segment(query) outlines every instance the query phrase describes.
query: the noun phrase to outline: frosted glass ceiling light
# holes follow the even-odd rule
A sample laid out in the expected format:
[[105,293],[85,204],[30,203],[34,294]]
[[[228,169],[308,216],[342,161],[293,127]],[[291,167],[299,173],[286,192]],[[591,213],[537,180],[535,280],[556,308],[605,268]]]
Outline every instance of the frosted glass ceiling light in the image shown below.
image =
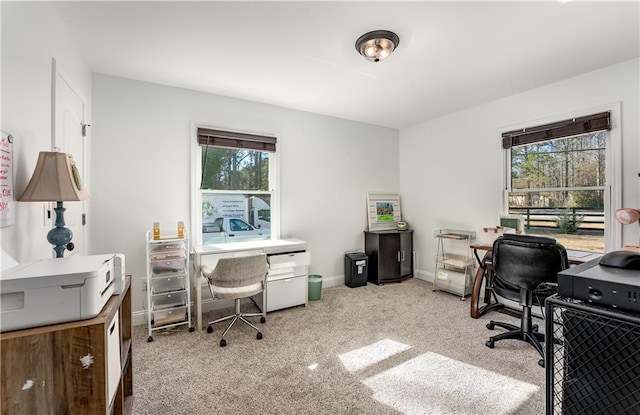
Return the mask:
[[389,57],[392,52],[399,46],[399,38],[395,33],[385,30],[377,30],[366,33],[358,38],[355,44],[356,50],[366,59],[372,62],[378,62],[384,60]]

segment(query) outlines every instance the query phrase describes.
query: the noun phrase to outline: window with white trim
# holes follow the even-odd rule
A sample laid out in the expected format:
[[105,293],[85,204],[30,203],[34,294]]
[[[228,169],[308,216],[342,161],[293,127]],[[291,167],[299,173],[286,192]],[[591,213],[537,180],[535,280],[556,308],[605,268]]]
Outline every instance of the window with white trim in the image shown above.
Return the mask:
[[197,128],[197,145],[196,158],[199,162],[199,183],[195,198],[196,232],[195,244],[201,245],[267,239],[278,236],[272,225],[272,213],[275,206],[275,165],[276,137],[234,132],[204,128]]
[[505,189],[505,203],[509,213],[523,216],[525,233],[552,236],[568,249],[605,252],[606,218],[610,211],[606,192],[610,179],[606,174],[609,161],[607,146],[610,136],[611,123],[609,111],[583,117],[502,133],[502,145],[505,151],[507,185]]

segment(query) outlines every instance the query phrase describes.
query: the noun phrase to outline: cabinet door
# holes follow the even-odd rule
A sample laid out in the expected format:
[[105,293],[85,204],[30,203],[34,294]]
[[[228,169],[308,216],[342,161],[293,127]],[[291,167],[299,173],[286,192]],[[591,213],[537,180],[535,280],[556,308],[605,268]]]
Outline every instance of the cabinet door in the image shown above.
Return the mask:
[[379,261],[378,280],[382,282],[389,280],[394,280],[400,277],[401,250],[400,235],[397,233],[391,233],[387,234],[379,234],[379,241],[380,243],[378,261]]
[[413,271],[413,266],[412,262],[413,258],[412,253],[412,232],[400,232],[400,276],[410,276]]

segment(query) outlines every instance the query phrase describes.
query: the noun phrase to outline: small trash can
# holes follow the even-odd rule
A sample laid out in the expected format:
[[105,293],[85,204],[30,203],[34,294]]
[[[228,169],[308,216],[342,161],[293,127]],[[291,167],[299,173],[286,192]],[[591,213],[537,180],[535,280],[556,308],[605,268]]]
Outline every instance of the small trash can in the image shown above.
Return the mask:
[[345,254],[345,285],[352,288],[367,285],[368,273],[367,274],[368,262],[368,257],[365,253],[359,252],[351,253]]
[[320,275],[310,274],[308,277],[308,300],[312,301],[316,301],[321,299],[322,285],[322,276]]

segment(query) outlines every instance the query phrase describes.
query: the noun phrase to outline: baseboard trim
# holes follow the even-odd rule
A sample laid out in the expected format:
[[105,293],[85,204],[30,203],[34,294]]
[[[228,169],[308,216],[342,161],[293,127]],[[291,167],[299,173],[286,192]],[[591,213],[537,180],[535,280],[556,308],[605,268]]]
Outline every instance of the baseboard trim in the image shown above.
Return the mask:
[[427,281],[433,283],[434,279],[434,274],[435,273],[422,270],[417,270],[413,273],[415,278]]

